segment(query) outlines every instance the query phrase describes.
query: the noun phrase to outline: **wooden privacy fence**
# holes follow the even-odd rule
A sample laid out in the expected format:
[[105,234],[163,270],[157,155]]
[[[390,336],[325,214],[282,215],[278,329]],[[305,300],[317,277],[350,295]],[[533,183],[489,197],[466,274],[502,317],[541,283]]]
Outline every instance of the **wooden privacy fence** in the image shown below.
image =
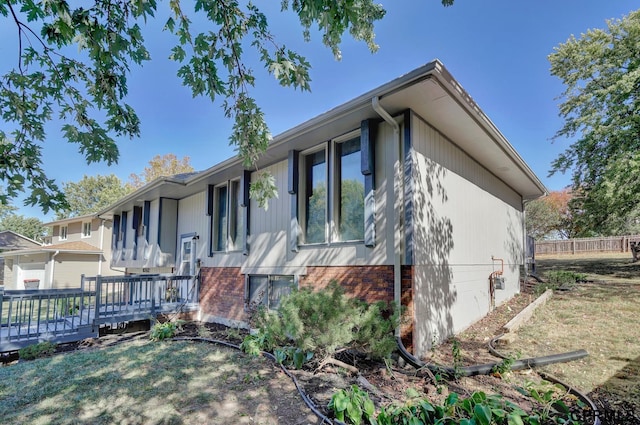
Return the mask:
[[630,246],[631,242],[640,242],[640,235],[627,235],[625,236],[599,237],[593,238],[578,238],[562,240],[544,240],[535,242],[535,255],[556,254],[575,254],[595,252],[631,252]]
[[134,275],[128,276],[105,277],[101,276],[89,277],[82,276],[80,288],[66,289],[0,291],[0,352],[13,351],[41,341],[50,341],[56,343],[70,342],[98,336],[99,326],[106,324],[114,324],[153,318],[160,314],[168,314],[176,312],[193,311],[198,309],[199,281],[197,276]]

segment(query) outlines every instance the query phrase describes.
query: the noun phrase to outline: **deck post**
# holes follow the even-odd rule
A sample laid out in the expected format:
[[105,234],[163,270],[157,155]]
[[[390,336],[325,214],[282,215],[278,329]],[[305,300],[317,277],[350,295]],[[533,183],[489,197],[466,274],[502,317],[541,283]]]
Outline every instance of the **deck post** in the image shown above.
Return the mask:
[[96,279],[95,296],[96,298],[95,305],[94,326],[95,324],[95,319],[98,319],[100,316],[101,291],[102,287],[102,276],[97,274]]
[[155,319],[156,302],[156,298],[159,286],[157,283],[158,281],[154,279],[149,279],[151,298],[151,314]]

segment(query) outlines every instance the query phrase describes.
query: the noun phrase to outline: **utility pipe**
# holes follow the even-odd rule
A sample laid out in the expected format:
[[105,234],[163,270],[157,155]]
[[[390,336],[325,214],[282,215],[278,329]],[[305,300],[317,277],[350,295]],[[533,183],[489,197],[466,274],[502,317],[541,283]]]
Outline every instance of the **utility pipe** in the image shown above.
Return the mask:
[[[486,375],[491,373],[495,367],[500,365],[503,362],[498,362],[468,366],[456,368],[444,366],[439,366],[425,363],[408,353],[400,338],[397,337],[396,340],[401,357],[415,368],[421,368],[425,367],[433,372],[453,377],[456,376],[465,376]],[[520,370],[557,363],[578,360],[589,355],[584,349],[570,352],[550,355],[546,356],[514,360],[511,366],[511,370]]]
[[[104,245],[103,247],[104,239],[104,233],[105,219],[101,219],[100,229],[100,246],[99,244],[100,250],[104,251]],[[98,275],[101,275],[102,269],[103,254],[99,254],[98,269]]]
[[49,282],[49,288],[52,289],[53,287],[54,279],[55,259],[55,258],[60,252],[61,251],[57,250],[52,254],[51,259],[51,270]]
[[[403,171],[402,150],[400,136],[400,127],[396,120],[384,109],[380,103],[378,95],[372,98],[372,106],[375,112],[387,123],[392,127],[394,136],[393,144],[394,162],[397,166],[394,170],[394,200],[398,201],[403,199]],[[394,233],[396,236],[393,241],[394,247],[394,301],[399,309],[401,305],[401,279],[402,231],[400,218],[402,214],[397,212],[394,216]],[[400,336],[400,326],[398,326],[395,331],[396,336]],[[399,209],[403,210],[404,202],[399,202]]]

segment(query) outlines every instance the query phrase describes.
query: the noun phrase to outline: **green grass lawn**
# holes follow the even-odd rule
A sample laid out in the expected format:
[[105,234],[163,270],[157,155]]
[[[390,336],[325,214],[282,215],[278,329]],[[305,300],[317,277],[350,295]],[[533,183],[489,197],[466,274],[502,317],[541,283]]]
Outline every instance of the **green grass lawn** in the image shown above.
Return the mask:
[[266,359],[249,356],[229,348],[203,343],[169,341],[154,343],[145,339],[109,347],[54,356],[0,368],[0,421],[4,424],[200,424],[244,423],[287,424],[287,417],[302,418],[310,412],[299,398],[291,381]]

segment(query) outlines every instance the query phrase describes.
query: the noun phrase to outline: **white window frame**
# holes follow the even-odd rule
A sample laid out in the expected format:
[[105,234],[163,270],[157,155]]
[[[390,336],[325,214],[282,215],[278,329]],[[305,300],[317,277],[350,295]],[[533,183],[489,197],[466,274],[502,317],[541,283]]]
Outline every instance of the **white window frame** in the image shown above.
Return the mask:
[[59,240],[67,240],[68,236],[68,225],[61,225],[59,231]]
[[[301,195],[298,200],[299,222],[303,228],[302,235],[302,246],[326,245],[344,243],[364,243],[364,224],[362,231],[362,238],[350,240],[341,240],[340,223],[341,203],[339,186],[341,182],[338,178],[340,173],[337,167],[339,162],[337,145],[349,141],[353,139],[362,137],[359,129],[345,134],[300,153],[298,166],[301,171],[299,175],[300,182],[299,186]],[[327,186],[327,190],[325,206],[325,239],[321,242],[306,242],[307,228],[306,230],[307,222],[307,172],[306,161],[308,156],[315,154],[320,151],[325,151],[325,161],[327,172],[325,179]]]
[[[89,238],[91,237],[92,229],[92,222],[90,221],[84,221],[82,224],[82,229],[81,238]],[[87,231],[88,228],[88,233]]]

